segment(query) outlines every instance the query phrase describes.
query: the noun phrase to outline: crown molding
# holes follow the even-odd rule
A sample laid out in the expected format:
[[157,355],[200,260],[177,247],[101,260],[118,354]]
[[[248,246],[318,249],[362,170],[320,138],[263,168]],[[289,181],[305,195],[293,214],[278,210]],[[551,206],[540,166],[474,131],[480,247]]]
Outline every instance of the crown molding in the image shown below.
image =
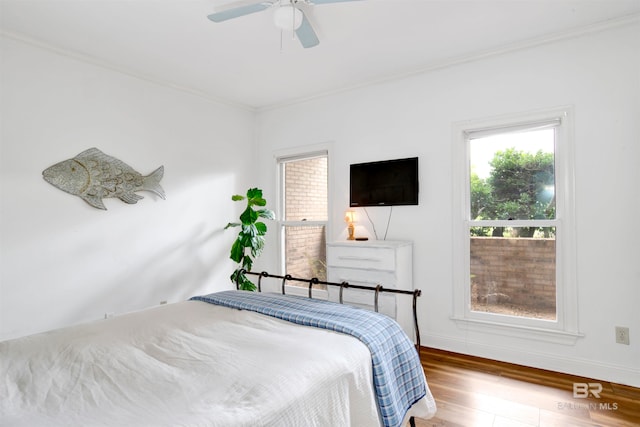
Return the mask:
[[136,72],[129,69],[98,58],[94,56],[67,49],[61,48],[37,39],[31,38],[19,33],[5,30],[0,30],[0,36],[72,59],[114,72],[149,83],[178,91],[201,98],[209,102],[223,105],[233,108],[253,113],[257,112],[255,108],[251,106],[212,95],[204,91],[191,87],[177,84],[167,80],[156,78],[152,76]]
[[575,28],[568,30],[504,45],[466,55],[449,58],[420,66],[411,70],[385,75],[356,84],[299,97],[261,106],[244,104],[214,95],[196,88],[178,84],[170,81],[143,74],[84,53],[58,47],[42,41],[28,37],[22,34],[0,29],[0,36],[49,51],[57,54],[150,83],[196,96],[210,102],[253,113],[257,113],[284,108],[372,86],[378,85],[460,65],[527,49],[617,28],[640,23],[640,13],[638,13]]
[[580,37],[590,34],[602,32],[626,26],[640,23],[640,13],[604,21],[563,31],[500,46],[482,51],[475,52],[471,54],[448,58],[398,73],[387,75],[354,85],[347,86],[306,96],[255,108],[258,113],[287,107],[339,94],[403,79],[464,64],[544,45]]

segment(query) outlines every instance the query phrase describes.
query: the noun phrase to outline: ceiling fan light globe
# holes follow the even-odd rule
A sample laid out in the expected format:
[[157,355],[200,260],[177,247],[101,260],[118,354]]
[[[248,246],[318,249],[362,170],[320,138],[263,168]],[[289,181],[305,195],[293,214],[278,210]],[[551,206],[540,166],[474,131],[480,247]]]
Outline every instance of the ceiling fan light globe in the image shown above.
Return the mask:
[[291,31],[296,30],[302,25],[303,15],[301,11],[291,5],[283,5],[274,10],[274,23],[279,29],[284,30]]

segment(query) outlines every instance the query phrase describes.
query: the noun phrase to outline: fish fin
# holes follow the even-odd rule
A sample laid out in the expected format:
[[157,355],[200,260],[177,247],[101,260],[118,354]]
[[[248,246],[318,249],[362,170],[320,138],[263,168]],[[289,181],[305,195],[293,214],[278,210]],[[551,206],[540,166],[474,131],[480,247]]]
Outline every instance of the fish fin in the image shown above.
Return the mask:
[[160,185],[160,181],[163,177],[164,171],[164,166],[161,166],[149,175],[143,178],[142,190],[150,191],[156,194],[163,199],[167,198],[163,189]]
[[107,210],[101,198],[97,196],[93,196],[84,194],[80,197],[87,202],[87,203],[96,208],[103,210]]
[[132,193],[124,193],[123,195],[119,196],[119,199],[126,203],[131,204],[135,204],[139,200],[143,199],[144,197],[131,192]]
[[83,159],[91,157],[99,157],[106,156],[103,152],[98,149],[94,147],[92,147],[80,153],[76,156],[75,155],[75,159]]

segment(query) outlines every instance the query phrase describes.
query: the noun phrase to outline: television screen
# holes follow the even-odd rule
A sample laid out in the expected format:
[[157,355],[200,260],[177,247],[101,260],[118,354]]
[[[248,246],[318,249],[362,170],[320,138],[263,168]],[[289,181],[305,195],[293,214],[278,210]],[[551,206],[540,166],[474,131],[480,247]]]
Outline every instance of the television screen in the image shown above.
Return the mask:
[[350,165],[350,207],[405,205],[418,205],[418,157],[411,158],[354,164]]

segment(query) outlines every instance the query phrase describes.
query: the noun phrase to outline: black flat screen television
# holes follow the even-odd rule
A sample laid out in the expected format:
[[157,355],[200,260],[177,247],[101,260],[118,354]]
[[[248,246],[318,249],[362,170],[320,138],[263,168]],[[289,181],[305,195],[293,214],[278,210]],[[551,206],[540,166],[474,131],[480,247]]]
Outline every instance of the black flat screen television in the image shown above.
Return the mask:
[[364,163],[350,164],[350,207],[375,206],[410,205],[417,205],[419,188],[418,171],[418,157]]

